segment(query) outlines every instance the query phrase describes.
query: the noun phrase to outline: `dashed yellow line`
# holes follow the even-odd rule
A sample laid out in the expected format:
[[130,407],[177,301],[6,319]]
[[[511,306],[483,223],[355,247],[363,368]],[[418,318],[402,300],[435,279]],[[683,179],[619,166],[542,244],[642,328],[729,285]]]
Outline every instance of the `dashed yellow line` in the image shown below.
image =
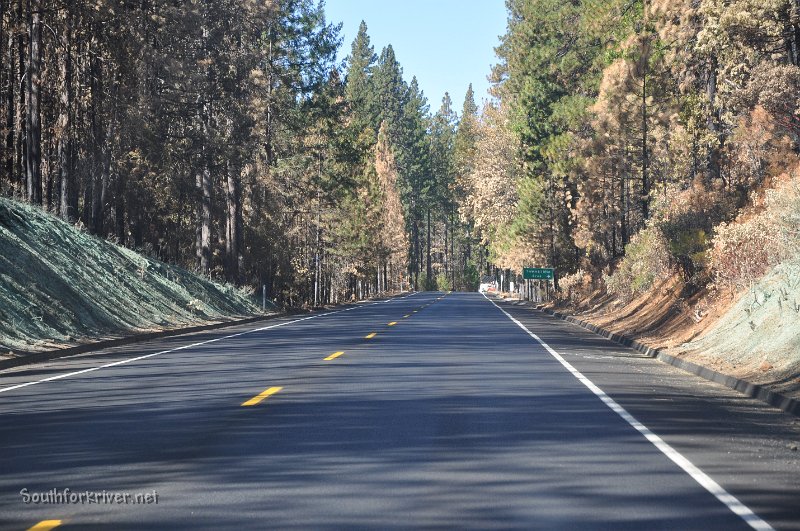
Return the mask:
[[324,357],[324,361],[330,361],[335,359],[339,357],[344,354],[344,351],[338,351],[333,353],[325,358]]
[[407,314],[403,316],[403,318],[407,318],[411,316],[411,314]]
[[376,332],[372,332],[365,336],[365,339],[370,339],[374,338],[377,334]]
[[386,325],[389,326],[394,326],[398,323],[395,321],[391,322],[390,322]]
[[59,526],[62,524],[62,520],[45,520],[36,524],[28,529],[28,531],[47,531]]
[[241,404],[243,406],[253,406],[258,404],[264,400],[268,397],[282,390],[282,387],[270,387],[258,395],[257,395]]

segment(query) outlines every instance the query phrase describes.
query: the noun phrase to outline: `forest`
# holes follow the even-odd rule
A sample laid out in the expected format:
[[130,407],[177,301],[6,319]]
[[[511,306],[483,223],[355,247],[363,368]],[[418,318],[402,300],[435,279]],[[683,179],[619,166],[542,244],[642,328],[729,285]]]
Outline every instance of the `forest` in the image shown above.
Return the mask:
[[[458,109],[448,94],[432,108],[413,75],[409,81],[390,46],[376,52],[363,21],[344,63],[337,63],[342,27],[325,19],[324,4],[307,0],[174,2],[165,0],[0,0],[0,195],[38,205],[87,231],[157,258],[239,286],[266,286],[271,299],[285,306],[313,306],[403,289],[475,290],[481,276],[504,270],[510,279],[526,266],[553,267],[561,290],[599,286],[623,296],[646,290],[676,269],[691,289],[716,284],[743,286],[770,266],[798,254],[798,144],[800,129],[800,0],[507,0],[508,29],[499,39],[490,95],[480,109],[470,85]],[[781,185],[786,192],[768,197],[765,191]]]
[[[502,161],[491,166],[487,157],[478,157],[477,166],[487,165],[486,178],[479,186],[508,190],[495,212],[472,206],[476,225],[488,228],[492,262],[516,270],[527,264],[547,264],[556,269],[562,295],[599,288],[623,299],[645,292],[677,271],[688,294],[709,287],[737,290],[746,287],[776,263],[800,257],[798,143],[800,132],[800,3],[796,0],[508,0],[508,30],[497,50],[499,61],[492,73],[496,104],[482,119],[489,132],[478,141]],[[513,154],[489,145],[493,136],[514,138],[517,148]]]
[[[415,79],[407,81],[390,45],[376,54],[363,23],[345,65],[336,64],[341,26],[326,21],[323,5],[307,0],[254,1],[220,0],[199,2],[83,0],[1,0],[2,28],[0,35],[3,158],[0,179],[2,195],[37,204],[88,231],[159,258],[238,285],[266,286],[270,297],[285,305],[319,304],[411,287],[463,288],[475,278],[469,232],[459,220],[452,186],[458,139],[456,115],[448,96],[434,114]],[[467,112],[477,112],[469,94]]]

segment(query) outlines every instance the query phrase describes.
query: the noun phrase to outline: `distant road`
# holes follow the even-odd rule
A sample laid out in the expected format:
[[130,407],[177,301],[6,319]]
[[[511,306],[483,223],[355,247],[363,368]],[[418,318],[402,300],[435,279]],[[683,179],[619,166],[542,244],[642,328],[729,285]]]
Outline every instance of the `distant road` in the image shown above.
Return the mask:
[[799,419],[614,344],[570,324],[477,294],[418,293],[406,297],[190,336],[177,337],[0,373],[0,529],[119,529],[390,529],[394,528],[637,529],[800,529],[800,456],[789,448],[800,440]]

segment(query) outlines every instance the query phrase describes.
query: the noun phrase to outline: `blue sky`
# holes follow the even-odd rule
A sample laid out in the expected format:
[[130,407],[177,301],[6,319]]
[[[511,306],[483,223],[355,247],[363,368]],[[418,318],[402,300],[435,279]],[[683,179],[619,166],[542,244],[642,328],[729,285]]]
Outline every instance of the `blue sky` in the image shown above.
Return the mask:
[[497,62],[494,50],[506,28],[505,0],[405,0],[388,2],[383,0],[326,0],[325,9],[329,22],[342,22],[343,45],[339,52],[341,60],[347,56],[361,20],[366,22],[369,35],[377,55],[384,46],[391,44],[402,67],[407,82],[415,75],[430,104],[432,112],[438,109],[445,92],[449,92],[454,104],[454,109],[459,112],[469,83],[473,84],[479,107],[489,85],[486,76],[490,73],[491,65]]

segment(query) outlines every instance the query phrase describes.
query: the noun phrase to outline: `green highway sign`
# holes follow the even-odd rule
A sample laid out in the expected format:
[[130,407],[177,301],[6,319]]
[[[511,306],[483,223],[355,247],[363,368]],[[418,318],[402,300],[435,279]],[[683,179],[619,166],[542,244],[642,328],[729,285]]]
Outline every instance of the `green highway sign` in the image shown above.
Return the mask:
[[523,268],[523,279],[544,280],[552,280],[554,277],[554,269],[550,268]]

